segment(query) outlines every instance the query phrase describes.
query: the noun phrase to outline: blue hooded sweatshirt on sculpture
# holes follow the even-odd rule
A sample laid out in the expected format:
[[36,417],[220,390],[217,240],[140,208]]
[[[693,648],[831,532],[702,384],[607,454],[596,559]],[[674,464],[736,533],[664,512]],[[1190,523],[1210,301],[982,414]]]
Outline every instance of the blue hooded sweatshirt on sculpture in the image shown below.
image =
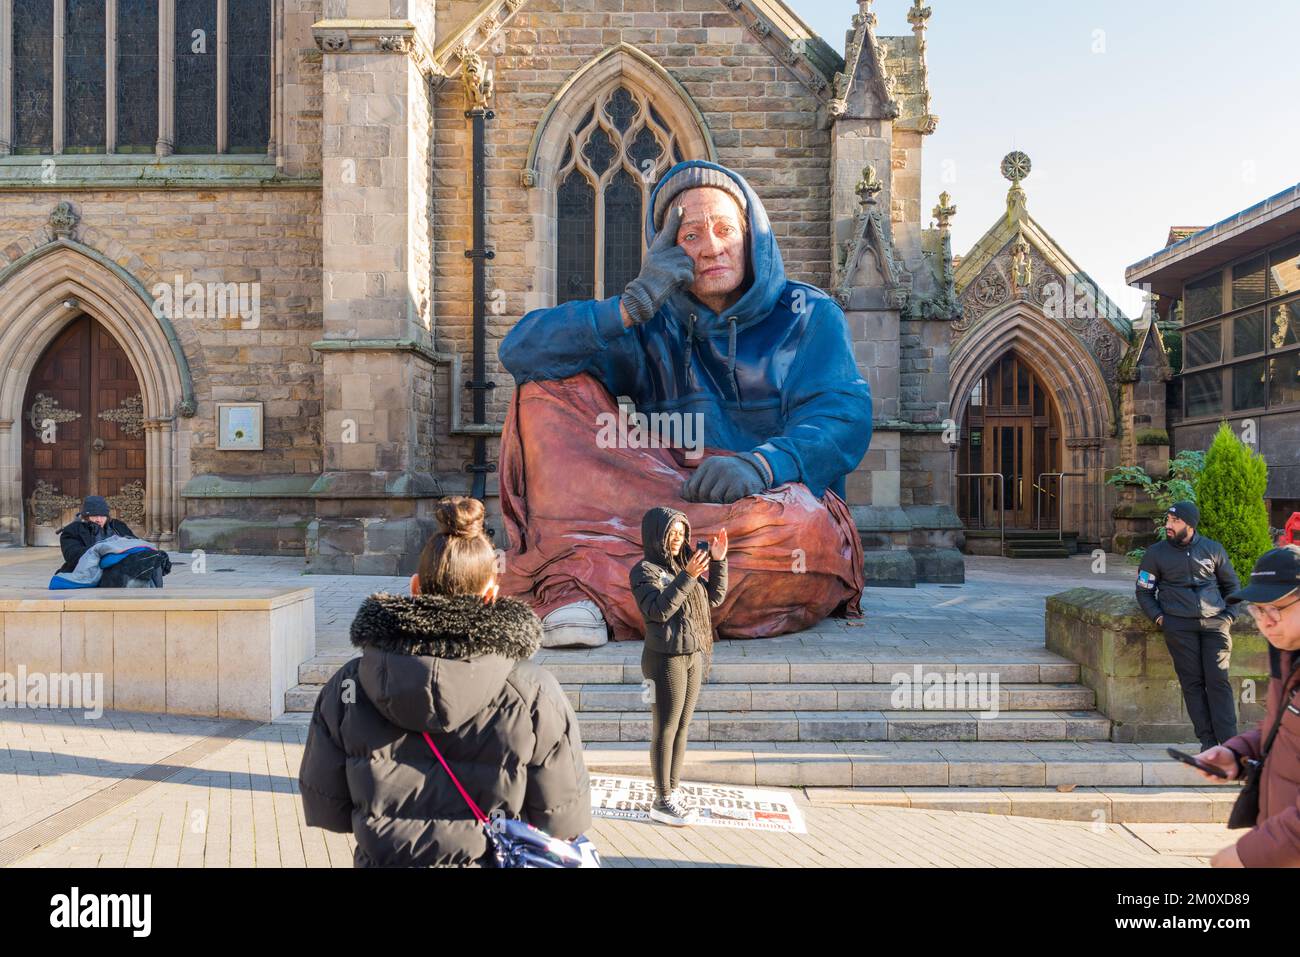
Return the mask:
[[693,160],[675,165],[658,181],[648,200],[645,229],[647,249],[655,236],[653,212],[657,190],[677,171],[694,165],[722,171],[739,185],[748,201],[749,247],[744,294],[720,316],[685,290],[675,292],[646,324],[624,328],[617,295],[603,300],[572,301],[526,313],[502,342],[498,357],[519,385],[591,373],[615,396],[630,396],[640,413],[704,413],[704,445],[731,451],[762,453],[775,472],[775,485],[801,481],[819,498],[827,487],[844,497],[844,476],[859,464],[871,441],[872,405],[869,384],[860,376],[852,353],[847,322],[839,305],[818,287],[788,279],[763,203],[741,175],[714,163]]

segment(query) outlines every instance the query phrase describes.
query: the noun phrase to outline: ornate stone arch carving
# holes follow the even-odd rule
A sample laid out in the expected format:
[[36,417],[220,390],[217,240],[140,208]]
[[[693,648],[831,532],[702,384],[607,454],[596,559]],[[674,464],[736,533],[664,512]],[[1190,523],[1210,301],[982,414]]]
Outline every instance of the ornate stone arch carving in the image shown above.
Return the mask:
[[1061,325],[1048,319],[1034,303],[1014,302],[983,317],[956,345],[950,359],[950,406],[954,422],[964,422],[971,391],[991,364],[1009,351],[1016,351],[1031,367],[1051,393],[1061,418],[1064,471],[1084,473],[1064,488],[1065,509],[1085,538],[1098,538],[1106,529],[1106,520],[1091,507],[1092,497],[1104,476],[1106,450],[1114,434],[1115,411],[1113,395],[1099,367],[1084,345]]
[[175,530],[174,435],[178,416],[193,415],[195,403],[188,365],[171,323],[154,315],[151,298],[138,281],[121,267],[65,235],[61,237],[21,256],[0,270],[0,537],[22,542],[22,431],[11,426],[20,421],[28,380],[41,355],[74,314],[88,313],[112,333],[128,356],[140,386],[146,435],[147,538],[168,543]]

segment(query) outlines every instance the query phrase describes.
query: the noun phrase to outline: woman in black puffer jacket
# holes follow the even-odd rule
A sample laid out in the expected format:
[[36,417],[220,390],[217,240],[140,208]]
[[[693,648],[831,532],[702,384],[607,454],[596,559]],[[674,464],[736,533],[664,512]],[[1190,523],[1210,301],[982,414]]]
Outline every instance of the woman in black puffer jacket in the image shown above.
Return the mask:
[[541,644],[541,621],[523,601],[495,596],[495,552],[483,532],[484,507],[478,500],[458,497],[441,501],[436,514],[441,530],[426,545],[408,597],[378,593],[365,600],[351,627],[352,643],[363,650],[329,680],[316,702],[299,778],[307,825],[355,834],[355,866],[473,866],[487,864],[487,837],[421,734],[427,731],[470,796],[491,817],[496,809],[568,841],[581,835],[591,824],[589,784],[575,714],[554,676],[527,660]]

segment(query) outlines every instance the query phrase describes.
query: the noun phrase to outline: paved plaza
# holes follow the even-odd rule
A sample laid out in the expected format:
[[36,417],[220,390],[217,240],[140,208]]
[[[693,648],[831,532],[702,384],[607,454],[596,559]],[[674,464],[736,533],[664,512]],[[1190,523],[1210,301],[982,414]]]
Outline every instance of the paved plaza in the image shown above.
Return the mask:
[[[307,729],[301,715],[289,715],[271,724],[114,712],[92,720],[73,710],[0,709],[0,866],[351,867],[352,839],[304,826],[296,779]],[[749,866],[997,866],[1198,867],[1235,838],[1220,824],[1121,824],[873,805],[868,797],[843,788],[786,789],[804,808],[806,835],[702,827],[677,830],[648,823],[597,819],[591,833],[609,865],[630,867]],[[718,655],[741,657],[890,650],[900,656],[959,655],[970,660],[1011,650],[1042,652],[1042,597],[1077,585],[1131,589],[1133,569],[1111,555],[1105,572],[1095,573],[1091,557],[1057,561],[1020,561],[970,557],[966,585],[866,590],[861,621],[827,623],[815,633],[761,641],[722,643]],[[404,587],[404,579],[306,575],[299,559],[208,555],[204,574],[191,572],[188,555],[173,552],[172,582],[229,591],[244,585],[308,584],[317,590],[318,652],[346,654],[351,615],[365,594]],[[6,589],[44,584],[57,563],[54,549],[30,549],[0,554],[0,595]],[[580,660],[625,658],[630,647],[611,644],[597,650],[549,653]]]

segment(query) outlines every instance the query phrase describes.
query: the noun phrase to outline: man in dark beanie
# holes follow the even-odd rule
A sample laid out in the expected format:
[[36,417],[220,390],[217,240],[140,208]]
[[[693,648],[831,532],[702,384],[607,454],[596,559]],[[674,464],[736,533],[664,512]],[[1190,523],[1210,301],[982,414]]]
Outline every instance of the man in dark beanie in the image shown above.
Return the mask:
[[1238,609],[1227,604],[1227,599],[1240,585],[1223,545],[1196,533],[1201,518],[1194,502],[1183,501],[1170,505],[1165,518],[1165,539],[1150,546],[1143,556],[1136,584],[1136,598],[1144,613],[1163,629],[1193,728],[1204,751],[1237,735],[1236,708],[1229,677],[1231,642],[1230,628]]
[[110,537],[117,536],[132,538],[137,537],[127,524],[118,519],[111,518],[108,504],[104,496],[90,495],[84,500],[83,507],[76,519],[60,530],[60,545],[65,562],[58,572],[72,572],[85,551],[93,545]]

